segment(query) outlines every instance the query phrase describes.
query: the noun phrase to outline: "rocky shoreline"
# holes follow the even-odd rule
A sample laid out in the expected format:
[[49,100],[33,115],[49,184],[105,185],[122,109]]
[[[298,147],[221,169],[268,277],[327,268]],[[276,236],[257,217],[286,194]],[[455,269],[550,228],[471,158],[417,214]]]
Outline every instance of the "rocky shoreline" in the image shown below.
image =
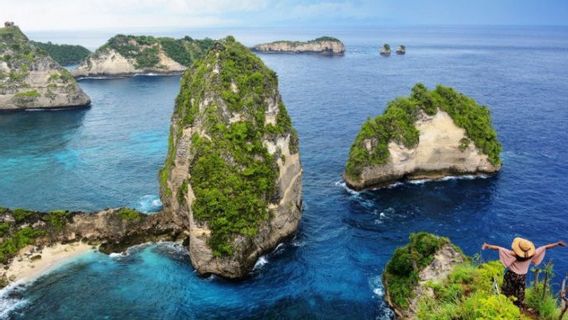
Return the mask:
[[[101,252],[108,254],[114,252],[121,252],[134,245],[138,244],[165,240],[170,241],[183,241],[184,237],[183,230],[169,221],[161,213],[146,215],[129,208],[109,209],[92,213],[62,211],[40,212],[21,209],[14,209],[0,208],[0,230],[1,234],[0,255],[0,282],[5,286],[19,277],[7,278],[18,272],[13,272],[13,265],[17,264],[27,257],[30,263],[38,263],[32,257],[41,258],[40,250],[61,246],[79,246],[85,249],[85,245],[91,248],[94,247]],[[55,264],[59,260],[67,257],[64,250],[58,254],[53,254],[47,265]]]

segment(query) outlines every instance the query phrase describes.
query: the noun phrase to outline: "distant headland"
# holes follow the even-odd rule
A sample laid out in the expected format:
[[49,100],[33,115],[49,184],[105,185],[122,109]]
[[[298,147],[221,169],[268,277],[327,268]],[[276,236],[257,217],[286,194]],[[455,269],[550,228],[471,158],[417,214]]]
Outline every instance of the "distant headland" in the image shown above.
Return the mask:
[[301,42],[303,41],[278,41],[255,45],[252,49],[253,51],[265,53],[291,53],[295,54],[306,53],[312,53],[326,55],[343,55],[345,52],[345,46],[339,39],[327,36],[323,36],[312,40]]

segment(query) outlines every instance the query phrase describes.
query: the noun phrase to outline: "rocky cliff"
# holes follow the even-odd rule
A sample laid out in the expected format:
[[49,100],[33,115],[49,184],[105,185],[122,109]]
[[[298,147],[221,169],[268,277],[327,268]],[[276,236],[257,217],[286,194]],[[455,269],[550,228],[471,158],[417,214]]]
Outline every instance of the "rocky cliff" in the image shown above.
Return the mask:
[[10,25],[0,29],[0,111],[9,111],[31,109],[51,109],[88,106],[90,102],[89,98],[80,88],[70,73],[51,58],[45,51],[32,45],[26,37],[17,26]]
[[398,180],[435,179],[450,175],[483,174],[492,174],[501,169],[500,156],[501,147],[491,123],[490,113],[486,107],[480,106],[473,100],[449,88],[440,86],[429,92],[423,85],[419,84],[413,88],[410,98],[399,98],[391,102],[383,115],[366,121],[351,148],[345,171],[344,178],[348,185],[355,189],[361,189],[387,185]]
[[163,37],[118,35],[110,39],[101,47],[83,61],[73,73],[74,77],[107,76],[129,76],[137,74],[180,74],[195,60],[203,56],[214,42],[210,39],[196,40],[189,37],[178,39]]
[[409,244],[396,250],[392,258],[387,265],[383,277],[383,283],[385,287],[387,303],[391,306],[400,319],[413,319],[417,317],[420,299],[425,296],[433,297],[433,292],[429,285],[434,282],[443,282],[457,265],[464,263],[466,259],[461,250],[452,244],[445,238],[426,233],[411,234]]
[[279,41],[257,45],[252,48],[254,51],[266,53],[314,53],[328,55],[343,55],[345,51],[345,46],[340,40],[330,37],[321,37],[316,39],[304,42],[296,41]]
[[[92,213],[61,211],[39,212],[22,209],[14,209],[0,208],[0,266],[8,266],[14,257],[27,247],[31,246],[40,248],[60,243],[72,243],[82,241],[99,247],[99,250],[106,253],[122,251],[133,245],[151,241],[164,240],[172,241],[177,240],[183,240],[182,230],[176,225],[167,220],[163,214],[146,215],[129,208],[109,209],[98,212]],[[0,284],[6,285],[8,279],[3,279],[3,272],[8,268],[0,268]]]
[[200,274],[216,274],[228,278],[242,278],[248,274],[259,257],[296,231],[301,217],[302,195],[302,170],[298,150],[298,138],[279,94],[276,74],[265,66],[261,60],[232,38],[232,36],[216,43],[206,56],[197,62],[184,74],[171,125],[168,156],[161,172],[161,198],[164,205],[164,213],[173,221],[184,228],[189,235],[189,251],[192,264]]

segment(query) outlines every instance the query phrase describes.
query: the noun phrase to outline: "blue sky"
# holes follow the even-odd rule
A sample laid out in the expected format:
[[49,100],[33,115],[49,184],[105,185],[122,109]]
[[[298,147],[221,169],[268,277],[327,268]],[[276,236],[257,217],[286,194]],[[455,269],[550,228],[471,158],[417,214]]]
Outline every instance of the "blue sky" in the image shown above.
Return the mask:
[[153,27],[207,27],[308,26],[416,25],[568,25],[568,0],[389,0],[328,0],[128,0],[0,0],[0,20],[12,20],[27,30],[55,30],[102,29]]

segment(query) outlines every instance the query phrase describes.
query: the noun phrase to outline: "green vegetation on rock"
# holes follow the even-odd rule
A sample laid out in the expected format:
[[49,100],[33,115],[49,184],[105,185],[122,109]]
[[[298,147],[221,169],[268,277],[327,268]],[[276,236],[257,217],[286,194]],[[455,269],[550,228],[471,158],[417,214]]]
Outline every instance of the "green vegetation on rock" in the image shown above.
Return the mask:
[[[278,176],[277,157],[270,155],[262,142],[291,134],[290,150],[297,150],[297,137],[283,103],[279,99],[279,112],[275,125],[265,125],[265,114],[268,100],[277,94],[277,76],[256,56],[232,37],[218,41],[204,58],[195,62],[182,79],[181,90],[176,100],[174,116],[176,131],[172,131],[167,160],[161,173],[162,193],[172,193],[167,186],[168,176],[175,152],[175,143],[184,128],[199,126],[201,133],[194,132],[191,138],[191,176],[189,182],[195,195],[191,210],[198,221],[206,223],[212,232],[209,243],[215,256],[227,256],[233,253],[232,241],[237,236],[252,237],[257,234],[259,224],[269,218],[268,204],[278,196],[276,183]],[[227,112],[241,115],[238,121],[228,121]],[[187,192],[186,186],[182,185],[179,192]],[[210,101],[206,108],[202,106],[206,99]]]
[[79,63],[90,54],[90,51],[86,48],[82,46],[78,45],[58,44],[54,44],[50,42],[45,43],[33,41],[31,41],[32,44],[48,53],[55,61],[62,65],[70,65]]
[[123,220],[134,221],[141,220],[141,213],[133,209],[129,208],[120,208],[118,211],[118,216],[122,218]]
[[142,69],[146,68],[157,67],[159,62],[159,48],[162,48],[167,56],[184,66],[189,66],[195,60],[203,56],[212,45],[214,41],[210,39],[196,40],[186,36],[185,38],[178,39],[163,37],[124,35],[116,35],[107,41],[107,43],[96,51],[95,54],[100,54],[111,48],[116,51],[126,58],[135,59],[136,63],[136,67]]
[[26,246],[34,243],[35,238],[45,235],[45,231],[41,230],[36,230],[30,227],[24,227],[12,233],[9,237],[1,239],[3,240],[0,243],[0,263],[5,263],[9,259],[15,255],[16,255],[18,251]]
[[[490,162],[495,165],[500,164],[501,145],[498,140],[496,132],[492,126],[490,112],[487,107],[479,105],[472,99],[451,88],[439,85],[433,90],[429,91],[424,85],[419,83],[413,87],[410,97],[400,97],[390,102],[383,114],[373,119],[369,119],[364,123],[351,148],[346,166],[346,174],[356,180],[365,167],[384,164],[388,161],[390,154],[388,146],[389,142],[395,142],[409,148],[415,147],[419,141],[419,133],[414,125],[421,111],[431,116],[435,114],[440,110],[448,113],[458,127],[465,129],[467,137],[482,152],[487,155]],[[368,141],[374,141],[373,147],[369,152],[364,144]]]
[[[413,298],[413,288],[417,285],[419,278],[419,272],[433,261],[433,255],[443,246],[450,243],[448,238],[440,237],[424,232],[410,234],[409,243],[403,247],[396,249],[393,256],[387,265],[383,277],[386,283],[388,283],[388,290],[392,303],[401,308],[408,308],[409,299]],[[462,251],[457,248],[458,251]]]
[[35,59],[47,55],[44,51],[35,47],[29,45],[28,39],[17,26],[6,27],[0,28],[0,61],[6,62],[8,66],[18,66],[9,72],[0,75],[0,80],[4,79],[0,83],[0,88],[9,88],[22,86],[24,80],[28,74]]

